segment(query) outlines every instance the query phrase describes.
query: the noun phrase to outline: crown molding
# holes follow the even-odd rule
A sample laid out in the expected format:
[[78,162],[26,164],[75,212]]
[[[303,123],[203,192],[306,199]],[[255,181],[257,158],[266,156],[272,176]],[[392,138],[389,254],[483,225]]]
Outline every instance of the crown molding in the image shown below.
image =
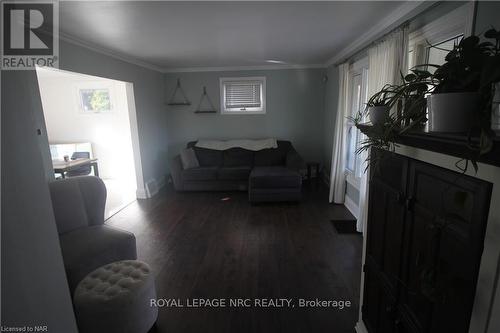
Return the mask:
[[268,65],[246,66],[232,66],[210,67],[189,67],[169,68],[165,68],[142,61],[115,51],[110,50],[82,40],[66,33],[60,32],[59,39],[72,44],[79,46],[110,57],[135,65],[148,69],[163,73],[194,72],[232,71],[257,70],[274,70],[301,69],[326,68],[326,64],[285,65]]
[[233,71],[258,70],[275,70],[298,69],[307,69],[320,68],[324,68],[327,66],[324,64],[307,64],[305,65],[268,65],[246,66],[233,66],[211,67],[196,67],[174,68],[168,68],[163,70],[164,73],[194,72],[210,72]]
[[59,31],[59,39],[72,44],[77,45],[101,54],[135,65],[148,69],[163,73],[202,72],[240,71],[251,70],[274,70],[303,69],[326,68],[343,60],[351,56],[378,38],[406,20],[414,16],[435,4],[437,1],[433,0],[417,1],[407,0],[404,4],[398,7],[371,29],[336,54],[325,63],[321,64],[279,65],[232,66],[210,67],[185,67],[173,68],[163,67],[139,60],[119,52],[113,51],[103,47],[98,46],[65,33]]
[[326,62],[325,66],[329,67],[330,66],[338,63],[348,58],[388,32],[412,17],[422,12],[436,3],[438,1],[417,1],[407,0],[404,4],[398,7],[372,28],[351,43]]
[[163,72],[163,68],[159,66],[151,64],[147,62],[141,61],[134,58],[115,51],[110,50],[82,40],[71,35],[59,31],[59,39],[66,42],[82,47],[101,54],[141,67],[159,72]]

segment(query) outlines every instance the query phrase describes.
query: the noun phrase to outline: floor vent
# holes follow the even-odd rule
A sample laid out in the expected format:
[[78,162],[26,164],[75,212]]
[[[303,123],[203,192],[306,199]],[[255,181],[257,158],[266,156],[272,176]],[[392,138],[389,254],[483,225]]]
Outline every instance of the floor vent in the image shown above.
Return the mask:
[[148,198],[149,198],[153,197],[157,192],[158,194],[158,187],[157,183],[155,179],[152,179],[146,183],[146,189]]
[[342,234],[362,234],[356,231],[356,220],[344,219],[342,220],[331,220],[331,221],[337,232],[337,233]]

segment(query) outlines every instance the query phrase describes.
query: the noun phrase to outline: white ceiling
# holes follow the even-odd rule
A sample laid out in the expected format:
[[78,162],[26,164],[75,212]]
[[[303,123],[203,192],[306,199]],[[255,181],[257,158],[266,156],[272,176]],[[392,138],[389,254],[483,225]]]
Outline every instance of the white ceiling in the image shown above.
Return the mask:
[[106,50],[144,62],[166,70],[178,68],[256,66],[269,65],[276,61],[291,65],[318,65],[326,62],[349,44],[397,10],[404,2],[386,1],[315,2],[203,2],[102,2],[66,1],[60,3],[60,26],[62,34]]

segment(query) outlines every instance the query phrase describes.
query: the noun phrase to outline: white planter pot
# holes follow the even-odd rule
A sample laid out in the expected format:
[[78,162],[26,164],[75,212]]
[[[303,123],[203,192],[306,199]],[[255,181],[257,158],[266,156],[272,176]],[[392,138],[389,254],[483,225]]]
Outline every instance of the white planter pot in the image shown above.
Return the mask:
[[370,120],[373,125],[384,124],[386,120],[389,115],[389,110],[388,106],[372,106],[368,108],[369,118]]
[[430,95],[427,99],[429,126],[429,130],[433,132],[452,132],[456,133],[469,131],[474,125],[476,121],[473,117],[478,110],[479,100],[479,94],[475,92],[465,92],[463,93],[446,93]]

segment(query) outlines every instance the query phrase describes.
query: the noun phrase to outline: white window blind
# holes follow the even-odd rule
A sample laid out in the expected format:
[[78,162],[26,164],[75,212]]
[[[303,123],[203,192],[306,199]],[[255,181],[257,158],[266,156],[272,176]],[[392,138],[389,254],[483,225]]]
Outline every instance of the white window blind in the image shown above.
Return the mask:
[[265,78],[221,78],[221,100],[222,104],[221,111],[224,113],[247,114],[252,113],[265,113]]
[[250,107],[261,107],[261,82],[256,81],[240,82],[234,82],[228,82],[225,84],[226,96],[226,108],[240,108],[244,109]]

